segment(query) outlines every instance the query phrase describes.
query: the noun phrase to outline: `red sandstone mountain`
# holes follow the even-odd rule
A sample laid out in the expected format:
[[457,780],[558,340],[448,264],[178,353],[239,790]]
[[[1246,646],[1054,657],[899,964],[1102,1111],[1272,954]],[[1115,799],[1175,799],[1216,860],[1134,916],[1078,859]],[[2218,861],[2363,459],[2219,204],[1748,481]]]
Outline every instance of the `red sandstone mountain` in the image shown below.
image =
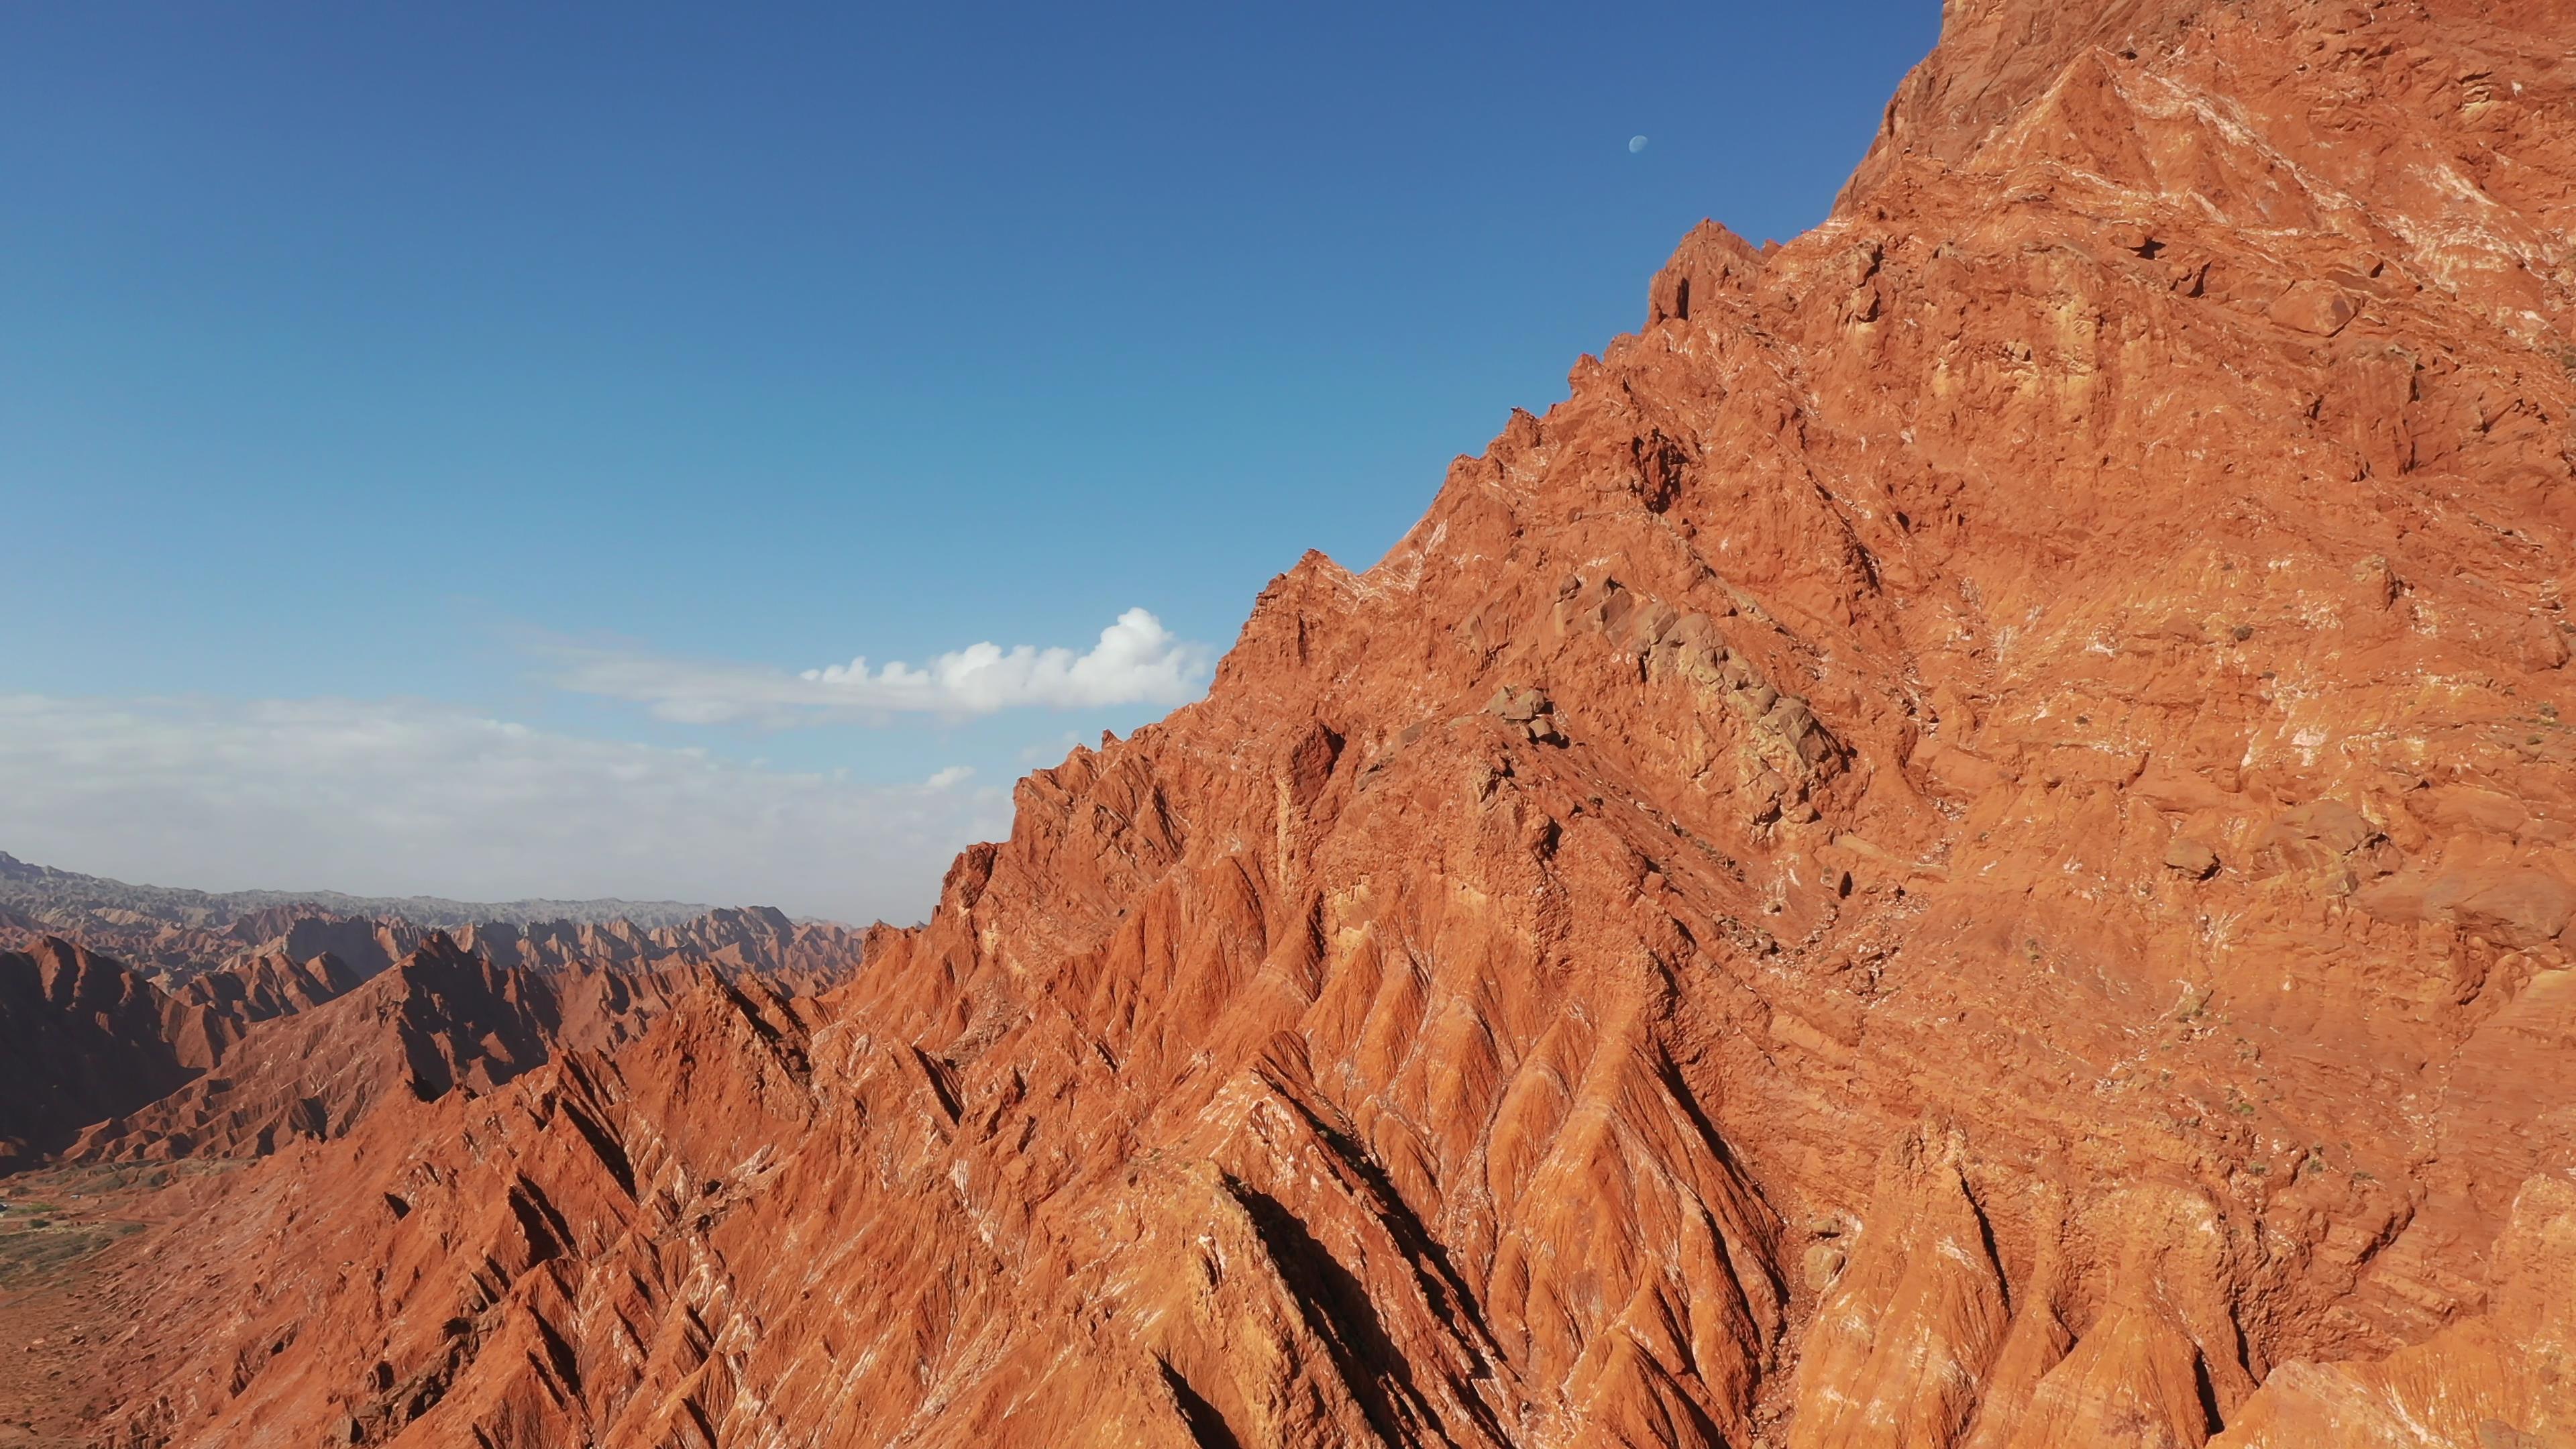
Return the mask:
[[316,1008],[356,988],[370,975],[326,950],[301,961],[284,951],[268,951],[191,978],[167,995],[162,1030],[186,1065],[207,1069],[256,1024]]
[[184,1222],[131,1248],[114,1290],[136,1317],[93,1369],[102,1442],[146,1444],[1941,1446],[2561,1445],[2576,1437],[2576,758],[2566,605],[2576,504],[2576,3],[1961,0],[1827,225],[1773,252],[1704,226],[1653,283],[1647,327],[1575,368],[1570,399],[1455,466],[1421,525],[1366,574],[1311,555],[1265,592],[1205,702],[1022,782],[1012,839],[961,857],[927,926],[874,936],[858,979],[810,1004],[711,979],[624,1046],[569,1051],[492,1092],[381,1106],[350,1131],[189,1187]]
[[50,936],[23,952],[0,952],[0,1174],[16,1170],[65,1147],[87,1124],[143,1105],[178,1086],[188,1075],[188,1067],[160,1032],[165,1004],[160,992],[115,962]]
[[845,980],[858,961],[861,936],[839,926],[794,924],[773,910],[720,910],[678,926],[645,930],[623,923],[467,927],[453,937],[394,919],[360,921],[295,912],[242,923],[264,946],[211,964],[202,950],[171,962],[172,937],[157,937],[171,989],[117,960],[41,933],[25,953],[0,954],[0,1173],[19,1171],[60,1153],[84,1162],[265,1154],[290,1136],[337,1137],[378,1100],[402,1088],[424,1100],[460,1086],[487,1091],[565,1046],[603,1048],[626,1041],[671,1000],[707,978],[756,973],[782,993],[810,992]]
[[[433,1101],[461,1087],[474,1094],[486,1093],[569,1047],[604,1049],[631,1039],[674,998],[718,969],[706,963],[649,967],[587,963],[543,970],[505,966],[464,950],[443,934],[433,934],[418,951],[363,984],[351,984],[283,1020],[244,1033],[197,1079],[139,1109],[92,1125],[69,1152],[75,1162],[264,1155],[292,1138],[336,1138],[382,1101]],[[236,980],[227,972],[190,983]]]

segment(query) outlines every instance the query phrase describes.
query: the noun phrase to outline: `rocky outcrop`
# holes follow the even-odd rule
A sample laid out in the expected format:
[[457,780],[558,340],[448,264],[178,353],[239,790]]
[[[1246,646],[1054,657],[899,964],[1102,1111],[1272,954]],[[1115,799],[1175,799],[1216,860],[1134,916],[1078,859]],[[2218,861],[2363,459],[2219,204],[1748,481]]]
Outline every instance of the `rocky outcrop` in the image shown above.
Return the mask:
[[[420,949],[371,980],[328,993],[333,958],[318,957],[313,970],[277,973],[293,989],[313,988],[318,999],[246,1019],[264,1024],[220,1044],[203,1075],[144,1107],[90,1125],[67,1154],[76,1163],[268,1155],[290,1140],[342,1138],[369,1112],[387,1101],[433,1101],[457,1090],[483,1095],[567,1049],[607,1049],[634,1039],[654,1017],[696,985],[738,972],[707,961],[650,965],[582,963],[546,969],[506,966],[467,951],[443,933],[432,933]],[[183,1058],[219,1036],[192,1032],[177,1040]],[[191,987],[242,979],[230,972],[198,979]],[[255,1007],[279,998],[256,989],[247,999]]]
[[0,953],[0,1174],[18,1170],[65,1146],[86,1124],[151,1101],[187,1080],[189,1069],[161,1035],[164,1001],[156,989],[114,961],[51,937],[39,939],[30,951]]
[[2478,1445],[2480,1449],[2535,1449],[2576,1439],[2576,1303],[2566,1291],[2576,1280],[2576,1181],[2555,1175],[2531,1179],[2518,1193],[2504,1232],[2494,1246],[2494,1306],[2377,1361],[2330,1364],[2296,1361],[2279,1367],[2215,1444],[2224,1449],[2286,1449],[2290,1446],[2333,1445],[2341,1449],[2393,1449],[2430,1444]]
[[28,952],[0,955],[0,1175],[61,1155],[85,1162],[266,1154],[291,1137],[333,1138],[395,1090],[432,1098],[458,1086],[487,1091],[567,1045],[605,1048],[625,1041],[702,975],[760,975],[778,992],[807,995],[849,979],[863,939],[845,928],[793,924],[774,911],[719,911],[683,926],[645,930],[624,924],[469,930],[465,943],[397,921],[357,922],[290,912],[250,927],[276,931],[263,948],[195,973],[167,991],[118,961],[41,934]]
[[115,1289],[138,1317],[99,1366],[111,1443],[1912,1446],[2036,1449],[2383,1440],[2484,1449],[2564,1436],[2562,1189],[2576,1163],[2576,998],[2563,891],[2576,875],[2576,738],[2562,719],[2576,494],[2576,73],[2564,0],[1972,2],[1960,4],[1828,223],[1775,250],[1702,226],[1651,285],[1646,327],[1576,366],[1568,400],[1456,464],[1416,530],[1364,574],[1311,554],[1264,592],[1206,701],[1020,782],[1012,837],[962,856],[924,927],[871,933],[856,977],[810,1002],[710,979],[622,1047],[566,1054],[488,1091],[381,1103],[352,1128],[187,1190],[190,1226],[138,1241]]
[[162,1032],[184,1064],[200,1069],[209,1068],[255,1025],[323,1005],[359,986],[369,976],[326,950],[303,961],[282,952],[261,954],[191,979],[166,995]]

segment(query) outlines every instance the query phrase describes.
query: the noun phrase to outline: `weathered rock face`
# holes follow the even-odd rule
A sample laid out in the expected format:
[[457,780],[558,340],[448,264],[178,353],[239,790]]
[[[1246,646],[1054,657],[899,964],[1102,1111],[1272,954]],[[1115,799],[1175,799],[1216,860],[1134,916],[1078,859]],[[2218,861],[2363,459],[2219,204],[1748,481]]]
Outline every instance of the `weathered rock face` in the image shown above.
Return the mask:
[[2561,1175],[2533,1179],[2521,1192],[2492,1254],[2499,1290],[2491,1310],[2447,1327],[2422,1344],[2403,1348],[2377,1362],[2324,1365],[2296,1361],[2278,1368],[2216,1444],[2246,1449],[2325,1444],[2361,1449],[2430,1444],[2472,1444],[2520,1449],[2576,1440],[2576,1303],[2567,1290],[2576,1283],[2576,1186]]
[[190,1072],[160,1032],[165,1001],[156,989],[115,962],[58,939],[41,937],[27,952],[0,952],[0,1175],[22,1168],[66,1146],[88,1123],[144,1104],[180,1085]]
[[[638,1037],[651,1018],[718,968],[708,965],[642,967],[583,964],[543,970],[499,966],[435,932],[418,951],[370,980],[269,1015],[208,1061],[204,1075],[142,1107],[91,1125],[66,1154],[74,1162],[158,1160],[190,1156],[264,1156],[291,1139],[345,1137],[358,1119],[385,1101],[432,1101],[455,1090],[484,1094],[569,1047],[606,1048]],[[337,962],[327,956],[285,978],[297,988],[330,976]],[[220,972],[190,986],[240,979]],[[201,1039],[181,1036],[183,1053]]]
[[1703,226],[1653,284],[1647,327],[1576,367],[1570,399],[1455,466],[1423,523],[1364,575],[1312,555],[1264,593],[1207,701],[1021,783],[1012,839],[961,856],[926,927],[873,935],[858,979],[812,1004],[711,980],[624,1047],[569,1053],[496,1091],[408,1104],[198,1187],[191,1229],[148,1239],[119,1290],[158,1309],[100,1366],[121,1443],[1933,1446],[2008,1449],[2285,1443],[2551,1444],[2568,1433],[2568,1195],[2576,1189],[2576,777],[2565,603],[2576,514],[2576,3],[1961,2],[1827,225],[1772,253]]
[[301,961],[282,952],[266,952],[190,979],[167,995],[162,1031],[185,1064],[201,1069],[210,1067],[257,1024],[316,1008],[358,987],[369,975],[327,950]]
[[[168,992],[119,961],[41,934],[28,952],[0,954],[0,1176],[56,1158],[79,1163],[263,1155],[293,1137],[334,1138],[389,1094],[427,1101],[452,1090],[488,1091],[566,1047],[605,1049],[635,1038],[649,1020],[710,976],[757,975],[782,994],[808,993],[847,980],[858,964],[861,935],[836,926],[795,925],[773,911],[719,911],[678,927],[644,931],[619,922],[558,928],[480,927],[451,936],[393,920],[358,922],[302,914],[279,919],[271,948],[189,973]],[[291,953],[331,944],[348,949],[362,967],[327,949],[301,960]],[[379,954],[411,943],[397,960]]]

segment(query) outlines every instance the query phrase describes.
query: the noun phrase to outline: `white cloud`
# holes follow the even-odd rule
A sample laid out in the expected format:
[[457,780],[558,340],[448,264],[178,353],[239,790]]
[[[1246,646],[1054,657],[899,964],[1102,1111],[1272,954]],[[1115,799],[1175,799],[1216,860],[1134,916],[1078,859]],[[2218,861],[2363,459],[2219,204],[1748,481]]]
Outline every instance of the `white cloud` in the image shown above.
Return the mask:
[[976,772],[972,766],[952,765],[934,772],[925,783],[927,789],[934,791],[944,791],[973,777]]
[[964,844],[1008,832],[1006,792],[956,789],[966,776],[947,769],[927,785],[872,786],[721,761],[704,752],[560,735],[426,701],[143,699],[110,700],[0,695],[0,848],[30,860],[134,881],[205,888],[333,889],[362,894],[435,894],[466,899],[618,896],[761,905],[855,921],[917,919],[933,903],[944,868]]
[[1095,647],[1082,654],[1065,647],[1001,646],[988,641],[939,655],[918,668],[897,660],[872,668],[866,658],[794,673],[732,662],[684,660],[646,653],[557,644],[548,649],[564,662],[555,682],[569,690],[646,704],[657,717],[691,725],[751,721],[774,725],[888,718],[905,712],[967,717],[1023,707],[1086,708],[1140,704],[1176,705],[1197,697],[1207,682],[1214,651],[1175,636],[1148,610],[1132,607],[1101,632]]

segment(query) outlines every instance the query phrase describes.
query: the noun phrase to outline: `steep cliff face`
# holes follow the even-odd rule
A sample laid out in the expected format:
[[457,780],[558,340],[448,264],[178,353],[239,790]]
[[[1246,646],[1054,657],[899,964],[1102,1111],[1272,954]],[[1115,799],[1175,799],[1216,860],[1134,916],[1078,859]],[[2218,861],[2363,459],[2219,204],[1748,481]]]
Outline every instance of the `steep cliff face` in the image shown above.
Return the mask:
[[42,936],[25,952],[0,952],[0,1174],[18,1170],[66,1146],[88,1123],[141,1105],[181,1084],[190,1072],[160,1032],[165,1001],[156,989],[115,962],[58,939]]
[[[647,1022],[716,969],[705,963],[657,968],[581,964],[541,970],[500,966],[434,933],[420,949],[367,982],[255,1021],[183,1088],[88,1127],[65,1154],[71,1162],[149,1161],[195,1156],[264,1156],[291,1139],[345,1137],[360,1118],[385,1103],[432,1101],[453,1091],[487,1093],[568,1047],[605,1048],[640,1036]],[[300,983],[329,976],[337,962],[327,956],[287,980]],[[237,980],[225,972],[190,984]],[[183,1051],[200,1038],[181,1036]]]
[[2568,1432],[2566,1288],[2576,1166],[2576,750],[2566,602],[2576,511],[2576,4],[1962,1],[1828,224],[1774,252],[1703,226],[1653,283],[1646,327],[1575,367],[1569,400],[1455,464],[1422,524],[1366,574],[1311,555],[1264,593],[1207,701],[1022,782],[1012,839],[961,856],[926,927],[874,935],[858,979],[811,1004],[708,980],[636,1043],[568,1054],[494,1092],[408,1105],[224,1179],[123,1270],[130,1301],[206,1305],[142,1322],[99,1369],[121,1443],[758,1444],[2137,1446],[2294,1443],[2545,1444]]
[[355,967],[327,949],[302,960],[284,951],[262,952],[186,981],[166,996],[162,1032],[185,1063],[200,1070],[211,1066],[256,1025],[316,1008],[356,988],[374,972]]
[[32,928],[28,951],[0,953],[0,1176],[56,1160],[89,1163],[261,1155],[291,1137],[336,1138],[382,1098],[400,1093],[424,1101],[459,1087],[485,1092],[566,1047],[602,1049],[633,1039],[649,1020],[710,976],[756,975],[783,994],[811,993],[848,979],[858,964],[862,935],[839,926],[792,923],[774,910],[719,910],[683,924],[646,930],[624,922],[464,928],[454,936],[395,919],[364,921],[295,912],[244,923],[264,944],[210,966],[200,951],[168,991],[128,964]]

